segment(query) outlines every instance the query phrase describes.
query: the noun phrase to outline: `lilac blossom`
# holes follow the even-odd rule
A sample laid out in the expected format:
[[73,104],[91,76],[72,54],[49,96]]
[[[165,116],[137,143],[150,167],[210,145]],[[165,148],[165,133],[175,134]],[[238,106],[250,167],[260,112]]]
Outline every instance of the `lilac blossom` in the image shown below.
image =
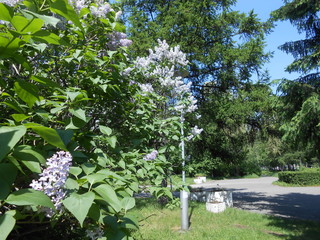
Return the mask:
[[[158,40],[158,46],[149,50],[149,55],[145,57],[138,57],[134,63],[133,67],[128,68],[123,71],[123,76],[135,77],[147,79],[146,83],[136,83],[140,88],[142,92],[158,92],[167,98],[166,107],[171,110],[179,114],[183,123],[184,119],[184,115],[188,113],[194,113],[197,109],[197,101],[193,95],[191,89],[191,82],[186,83],[181,75],[181,69],[185,68],[189,62],[188,61],[185,54],[181,51],[179,46],[172,48],[164,41]],[[196,127],[188,138],[190,140],[195,136],[201,133],[202,129]]]
[[118,11],[117,13],[116,11],[115,18],[116,21],[119,20],[123,12],[122,11]]
[[188,136],[187,139],[189,141],[198,135],[200,135],[203,130],[203,129],[198,128],[197,124],[195,127],[194,125],[194,127],[191,131],[191,135]]
[[197,125],[192,129],[191,133],[194,135],[199,135],[203,130],[204,129],[199,129]]
[[96,4],[90,6],[90,10],[93,16],[94,15],[96,17],[105,17],[110,11],[114,11],[111,7],[109,3],[102,0],[98,0],[94,2]]
[[[51,157],[52,158],[47,159],[47,168],[44,169],[40,175],[40,178],[37,180],[33,180],[30,185],[33,189],[44,192],[48,196],[49,196],[51,200],[54,204],[56,210],[61,212],[62,208],[62,201],[66,195],[66,191],[64,190],[64,186],[66,182],[69,172],[70,167],[72,162],[72,157],[69,152],[59,151]],[[48,217],[52,217],[54,213],[51,209],[44,209],[46,212]]]
[[145,156],[143,159],[146,161],[151,161],[157,158],[158,154],[158,152],[159,151],[155,150]]
[[24,0],[3,0],[0,2],[9,6],[13,7],[23,1]]
[[78,12],[80,12],[83,8],[87,8],[88,6],[88,1],[84,0],[68,0],[69,4],[74,7],[74,9]]
[[[175,100],[170,102],[174,110],[181,114],[194,112],[197,108],[196,101],[191,92],[191,83],[186,84],[181,76],[179,76],[179,70],[187,65],[188,61],[185,54],[181,51],[179,46],[172,48],[164,41],[158,40],[158,46],[149,50],[149,55],[146,57],[138,57],[135,62],[133,70],[132,68],[124,70],[124,75],[129,75],[134,69],[148,79],[154,79],[153,83],[161,87],[161,92],[166,92],[171,99]],[[143,92],[146,90],[145,86],[141,84],[138,84]],[[147,93],[151,88],[149,86]]]
[[138,84],[138,85],[140,88],[142,92],[151,93],[154,91],[154,90],[151,84],[149,83],[145,84]]
[[118,46],[119,47],[127,47],[131,45],[132,43],[132,41],[128,39],[126,34],[121,32],[112,32],[112,33],[108,35],[109,39],[110,39],[107,45],[110,50],[116,50]]

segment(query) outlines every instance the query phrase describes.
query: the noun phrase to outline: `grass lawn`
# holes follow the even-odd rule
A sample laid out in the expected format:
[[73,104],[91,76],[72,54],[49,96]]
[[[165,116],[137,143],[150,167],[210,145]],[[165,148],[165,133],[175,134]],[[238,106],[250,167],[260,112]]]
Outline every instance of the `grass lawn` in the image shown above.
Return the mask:
[[171,210],[159,206],[158,203],[151,199],[137,199],[137,208],[131,213],[137,216],[140,227],[140,231],[134,233],[135,239],[146,240],[157,240],[161,239],[168,240],[221,240],[274,240],[278,239],[299,240],[313,240],[320,239],[320,223],[317,222],[278,218],[260,214],[253,213],[233,208],[229,208],[225,212],[217,214],[206,211],[204,203],[189,202],[190,230],[186,232],[181,232],[180,229],[181,224],[180,219],[181,210],[178,208]]

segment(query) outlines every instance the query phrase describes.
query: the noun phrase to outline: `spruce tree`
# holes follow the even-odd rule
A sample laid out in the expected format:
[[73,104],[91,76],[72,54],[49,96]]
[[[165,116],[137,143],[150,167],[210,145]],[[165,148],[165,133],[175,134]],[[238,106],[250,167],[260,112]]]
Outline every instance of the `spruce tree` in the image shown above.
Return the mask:
[[304,39],[287,42],[280,46],[280,49],[293,56],[295,60],[285,70],[289,72],[297,72],[301,74],[299,78],[292,80],[284,80],[280,86],[282,94],[283,105],[282,110],[285,123],[282,127],[284,134],[284,139],[288,141],[295,150],[303,149],[308,151],[310,158],[316,156],[319,158],[320,154],[319,148],[320,140],[320,133],[319,129],[320,119],[320,71],[319,73],[320,62],[320,1],[316,0],[285,0],[283,6],[272,13],[274,20],[279,20],[283,21],[288,20],[296,27],[299,32],[305,34]]

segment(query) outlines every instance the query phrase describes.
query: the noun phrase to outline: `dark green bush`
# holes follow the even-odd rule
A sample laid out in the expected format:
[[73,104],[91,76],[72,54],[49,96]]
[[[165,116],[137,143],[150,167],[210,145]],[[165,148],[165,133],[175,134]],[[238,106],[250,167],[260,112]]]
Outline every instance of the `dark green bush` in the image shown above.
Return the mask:
[[278,175],[280,183],[281,182],[283,182],[291,184],[295,184],[303,186],[310,185],[320,185],[320,173],[319,169],[309,169],[311,170],[297,171],[299,172],[290,171],[280,172]]

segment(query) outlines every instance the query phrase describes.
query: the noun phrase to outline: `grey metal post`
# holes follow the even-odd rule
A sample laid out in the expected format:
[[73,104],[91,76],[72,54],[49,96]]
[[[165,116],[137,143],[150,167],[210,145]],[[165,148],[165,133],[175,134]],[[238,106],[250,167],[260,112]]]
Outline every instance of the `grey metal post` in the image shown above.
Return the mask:
[[[180,193],[181,207],[182,211],[181,212],[181,230],[183,230],[185,231],[189,229],[188,208],[188,192],[184,190],[183,189]],[[185,155],[184,136],[184,128],[183,130],[184,117],[182,113],[181,118],[181,135],[182,139],[181,143],[182,161],[182,175],[183,187],[184,187],[186,182],[185,179],[185,169],[184,171],[185,163]]]

